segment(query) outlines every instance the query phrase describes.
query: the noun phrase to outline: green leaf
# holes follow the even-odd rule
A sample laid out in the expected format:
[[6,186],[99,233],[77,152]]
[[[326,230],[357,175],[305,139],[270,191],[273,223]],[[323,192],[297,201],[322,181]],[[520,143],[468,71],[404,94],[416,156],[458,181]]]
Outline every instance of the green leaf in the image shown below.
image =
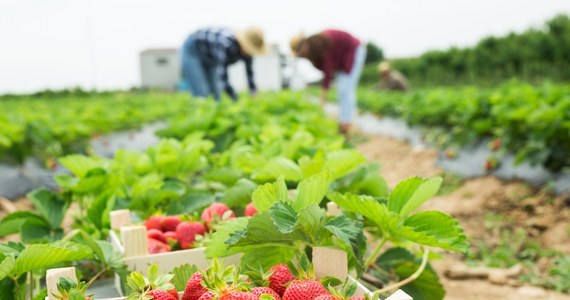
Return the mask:
[[101,188],[105,186],[109,177],[107,173],[104,169],[100,168],[93,168],[86,173],[77,183],[73,188],[73,191],[77,193],[98,193]]
[[343,195],[337,192],[329,193],[327,197],[336,203],[342,208],[348,211],[360,214],[373,222],[386,234],[398,237],[403,224],[403,220],[399,215],[388,210],[387,206],[370,197],[347,194]]
[[16,261],[13,255],[7,255],[0,263],[0,281],[7,277],[11,274],[15,267]]
[[109,196],[104,194],[100,194],[91,204],[87,210],[87,217],[96,228],[100,230],[104,229],[109,227],[109,212],[113,209],[114,203],[114,196]]
[[45,219],[41,218],[29,218],[26,222],[22,224],[21,229],[21,238],[23,242],[28,243],[47,242],[52,240],[52,232],[50,226]]
[[[420,267],[421,259],[415,256],[404,248],[391,248],[382,254],[377,261],[377,265],[382,269],[389,273],[395,273],[398,280],[402,280],[410,276]],[[428,262],[428,265],[417,279],[401,288],[403,290],[415,299],[429,300],[430,299],[443,299],[445,292],[436,273]],[[387,278],[381,278],[378,276],[380,280],[387,280]],[[378,273],[374,273],[375,275],[379,275]]]
[[304,208],[311,205],[318,205],[323,199],[329,188],[331,180],[331,172],[325,171],[312,176],[308,178],[301,181],[298,187],[298,191],[297,196],[293,203],[293,207],[297,212]]
[[230,235],[235,233],[239,231],[246,230],[248,224],[249,218],[245,217],[233,219],[223,223],[211,236],[211,239],[206,249],[205,254],[207,258],[221,257],[226,256],[237,253],[241,250],[237,248],[229,248],[226,242],[230,237]]
[[407,215],[413,211],[430,198],[437,194],[442,182],[442,177],[437,177],[429,179],[425,179],[417,177],[411,177],[399,183],[392,192],[388,201],[388,207],[390,211],[397,213],[403,216]]
[[[439,280],[439,279],[435,271],[428,269],[424,269],[424,270],[417,279],[403,286],[401,289],[409,295],[415,300],[440,300],[444,299],[445,291]],[[402,280],[410,276],[419,268],[419,264],[410,262],[406,262],[396,267],[395,271],[401,281]]]
[[270,211],[273,222],[279,232],[284,233],[291,233],[295,228],[297,224],[297,212],[289,205],[285,203],[281,202],[276,202],[271,206]]
[[16,260],[14,274],[19,275],[32,270],[45,269],[53,265],[64,262],[75,261],[85,259],[92,258],[93,254],[91,250],[88,247],[72,243],[65,244],[34,244],[29,246],[23,250]]
[[198,271],[198,268],[194,265],[184,264],[173,269],[171,273],[175,275],[174,276],[171,281],[171,282],[175,287],[177,291],[184,291],[186,287],[188,281],[191,276]]
[[252,174],[252,178],[257,181],[261,181],[261,182],[274,180],[282,176],[288,181],[298,181],[303,178],[303,174],[300,168],[296,163],[289,159],[282,157],[278,157],[271,160],[264,165],[261,169],[257,171]]
[[263,270],[266,270],[273,266],[277,264],[283,264],[293,260],[297,255],[295,248],[285,245],[276,245],[278,244],[265,245],[261,244],[256,246],[248,247],[245,251],[241,259],[242,267],[244,265],[257,267],[261,266]]
[[469,247],[463,230],[456,219],[446,214],[438,211],[428,211],[415,214],[409,217],[405,221],[401,232],[401,236],[422,245],[438,247],[445,249],[466,253]]
[[377,164],[371,164],[364,167],[360,168],[350,180],[347,191],[353,194],[367,195],[371,196],[376,197],[388,198],[389,194],[389,189],[387,183],[383,177],[379,173],[381,167]]
[[[364,237],[362,227],[363,229],[363,224],[359,222],[353,220],[345,216],[339,216],[330,220],[325,223],[325,228],[341,241],[347,249],[353,250],[354,249],[358,251],[358,246],[356,242],[359,236]],[[353,252],[354,255],[362,254],[357,252],[355,253]]]
[[354,171],[359,168],[362,164],[366,162],[365,157],[358,150],[352,149],[347,149],[345,150],[340,150],[332,152],[327,154],[323,169],[328,169],[332,171],[332,179],[335,180],[344,176]]
[[226,191],[220,201],[221,202],[226,204],[231,207],[243,207],[253,200],[251,200],[253,191],[256,189],[257,185],[253,182],[247,179],[242,178],[232,187]]
[[325,234],[322,232],[324,227],[324,222],[326,214],[325,210],[316,205],[311,205],[301,210],[298,215],[298,229],[300,230],[313,241],[313,244],[320,244],[320,240],[325,240],[326,238]]
[[33,217],[40,218],[40,217],[32,213],[28,212],[16,212],[6,216],[0,223],[0,238],[7,235],[16,233],[20,231],[21,227],[28,218],[23,215],[32,215]]
[[258,212],[263,212],[269,209],[275,202],[279,201],[283,202],[287,202],[288,198],[288,191],[287,187],[283,178],[281,177],[273,183],[267,183],[259,187],[253,191],[252,196],[252,200],[254,205]]
[[250,218],[247,226],[247,230],[240,233],[238,239],[234,238],[230,238],[228,242],[233,246],[257,246],[264,243],[289,243],[296,241],[305,240],[305,236],[301,233],[297,231],[294,231],[290,233],[281,233],[274,223],[269,212],[262,212],[264,213],[259,213]]
[[83,155],[69,155],[59,159],[60,163],[78,177],[82,178],[86,175],[88,171],[99,166],[101,164],[94,159]]
[[60,227],[66,212],[69,206],[69,203],[55,194],[45,188],[41,188],[33,191],[27,195],[28,199],[30,200],[41,215],[47,220],[53,230]]

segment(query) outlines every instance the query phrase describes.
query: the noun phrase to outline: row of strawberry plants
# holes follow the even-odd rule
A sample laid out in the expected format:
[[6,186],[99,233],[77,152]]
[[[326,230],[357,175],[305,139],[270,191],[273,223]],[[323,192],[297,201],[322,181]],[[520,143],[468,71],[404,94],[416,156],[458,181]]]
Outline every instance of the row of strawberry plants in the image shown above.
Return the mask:
[[145,123],[162,119],[188,109],[188,96],[156,93],[146,93],[138,94],[124,92],[86,95],[79,97],[72,95],[63,95],[48,99],[42,97],[26,96],[6,97],[0,100],[0,160],[22,163],[28,156],[34,156],[46,160],[73,153],[87,153],[89,139],[100,134],[125,129],[138,127]]
[[492,149],[498,151],[499,156],[506,151],[515,153],[517,163],[527,161],[536,165],[543,165],[550,170],[557,172],[570,166],[570,159],[567,154],[570,150],[570,86],[546,83],[538,86],[513,81],[493,89],[484,89],[473,87],[451,88],[437,88],[414,91],[409,93],[379,92],[364,89],[360,91],[359,104],[363,109],[389,116],[403,118],[409,125],[418,125],[429,129],[428,139],[444,148],[456,148],[485,138],[493,140]]
[[[237,103],[194,102],[189,113],[179,115],[162,134],[182,139],[165,138],[145,152],[120,151],[111,159],[80,155],[61,157],[60,162],[71,171],[71,175],[59,175],[55,178],[63,190],[55,193],[42,189],[29,194],[38,212],[18,212],[7,216],[0,223],[0,235],[19,232],[24,243],[12,245],[12,260],[6,254],[1,264],[25,263],[20,253],[38,245],[60,246],[63,241],[86,245],[94,249],[87,257],[101,257],[103,252],[111,255],[112,251],[96,250],[105,244],[88,242],[85,236],[95,239],[104,239],[110,231],[109,212],[114,209],[129,208],[137,214],[141,221],[161,218],[177,224],[160,224],[160,228],[176,234],[178,248],[207,245],[206,254],[212,257],[222,257],[238,252],[243,253],[242,263],[258,265],[265,270],[274,264],[291,260],[308,249],[320,246],[335,246],[348,252],[351,268],[360,273],[373,271],[372,265],[386,271],[373,273],[385,283],[394,277],[405,278],[426,262],[427,251],[420,260],[412,254],[426,246],[462,251],[466,250],[465,238],[456,221],[444,214],[435,212],[410,214],[420,205],[437,192],[442,180],[413,178],[403,182],[390,193],[376,166],[367,164],[362,155],[355,150],[345,148],[342,137],[337,134],[335,122],[325,120],[321,111],[291,95],[282,95],[277,102],[274,98],[249,100],[245,99]],[[438,299],[443,297],[443,291],[433,270],[428,267],[419,277],[417,286],[407,286],[413,292],[423,283],[431,288],[415,292],[416,298]],[[34,274],[8,267],[0,272],[2,282],[16,290]],[[327,216],[322,206],[331,201],[335,202],[345,210],[344,216]],[[65,232],[62,223],[71,206],[76,207],[73,228],[79,231]],[[44,269],[49,265],[75,259],[39,260],[35,269]],[[211,230],[198,230],[199,240],[194,234],[189,240],[185,230],[191,230],[199,222]],[[102,271],[92,272],[92,264],[80,264],[83,275],[96,277]],[[397,246],[418,245],[411,248],[394,248],[381,256],[381,251],[387,242]],[[366,228],[374,237],[368,244],[378,244],[367,254],[367,242],[363,233]],[[248,203],[257,213],[252,217],[243,217]],[[163,243],[157,231],[147,237],[158,242]],[[221,210],[214,208],[219,201],[228,207]],[[216,219],[223,222],[212,228],[211,221]],[[393,261],[393,254],[407,259]],[[121,269],[114,264],[112,270]]]

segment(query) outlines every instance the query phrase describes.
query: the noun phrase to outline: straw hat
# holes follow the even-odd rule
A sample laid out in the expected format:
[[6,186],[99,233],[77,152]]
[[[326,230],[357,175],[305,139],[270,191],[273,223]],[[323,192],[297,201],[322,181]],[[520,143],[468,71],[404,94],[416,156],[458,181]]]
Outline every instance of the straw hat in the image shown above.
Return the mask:
[[378,66],[378,71],[381,73],[383,73],[391,70],[391,67],[389,62],[387,61],[382,61]]
[[298,56],[299,53],[298,53],[303,42],[305,41],[306,37],[303,33],[297,33],[292,39],[291,37],[290,44],[291,50],[293,54],[293,55]]
[[264,40],[264,35],[261,29],[257,27],[251,27],[243,31],[236,31],[236,38],[240,46],[245,53],[251,56],[264,54],[266,51]]

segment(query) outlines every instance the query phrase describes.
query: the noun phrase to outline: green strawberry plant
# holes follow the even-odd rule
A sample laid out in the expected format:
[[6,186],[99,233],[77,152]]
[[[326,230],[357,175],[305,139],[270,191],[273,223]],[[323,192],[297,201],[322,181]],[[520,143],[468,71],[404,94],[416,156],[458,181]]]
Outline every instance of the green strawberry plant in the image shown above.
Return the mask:
[[[375,237],[377,246],[373,249],[365,262],[366,269],[376,270],[381,269],[385,271],[376,274],[395,273],[396,277],[403,279],[413,275],[416,280],[403,287],[404,291],[408,292],[416,299],[442,299],[444,294],[443,290],[437,279],[437,275],[429,268],[425,271],[427,265],[428,251],[426,247],[433,247],[465,253],[469,246],[462,229],[457,221],[451,216],[439,211],[427,211],[412,213],[419,207],[438,192],[442,181],[439,177],[428,179],[413,177],[400,182],[388,196],[377,198],[363,195],[347,194],[342,194],[338,192],[331,192],[327,196],[344,210],[365,223],[367,231]],[[388,241],[395,246],[404,248],[392,248],[404,254],[396,259],[387,253],[380,255]],[[411,245],[416,245],[423,249],[423,259],[419,263],[409,251]],[[380,280],[387,280],[384,275]],[[424,271],[416,274],[416,270]]]
[[223,225],[214,233],[206,251],[207,257],[216,257],[243,252],[242,262],[247,265],[260,265],[265,268],[288,261],[305,251],[307,247],[326,246],[336,246],[346,250],[349,254],[351,265],[358,269],[362,269],[365,244],[365,238],[362,231],[362,223],[343,216],[333,217],[327,217],[324,209],[318,207],[329,188],[332,177],[332,172],[322,172],[311,176],[301,181],[294,196],[289,198],[287,187],[282,177],[275,182],[265,184],[254,191],[252,199],[258,213],[251,218],[239,218],[230,221]]

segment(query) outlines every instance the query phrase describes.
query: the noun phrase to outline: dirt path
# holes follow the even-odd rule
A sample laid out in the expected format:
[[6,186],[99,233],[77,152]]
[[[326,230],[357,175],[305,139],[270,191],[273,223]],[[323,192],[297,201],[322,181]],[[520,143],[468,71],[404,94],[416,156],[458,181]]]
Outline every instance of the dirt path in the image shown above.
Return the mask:
[[[570,255],[570,210],[565,202],[565,197],[553,198],[546,193],[534,191],[523,183],[513,182],[504,182],[490,176],[463,181],[453,192],[443,196],[438,196],[426,203],[421,210],[439,210],[447,212],[459,220],[469,238],[473,241],[482,240],[487,241],[498,238],[499,233],[487,230],[483,225],[489,212],[507,214],[512,225],[527,229],[530,237],[540,242],[543,246],[559,250]],[[379,162],[382,166],[381,173],[392,188],[401,180],[411,176],[420,176],[425,177],[443,174],[443,170],[435,165],[437,154],[436,150],[423,148],[413,149],[407,143],[382,136],[367,136],[367,140],[357,146],[369,160]],[[463,264],[462,258],[452,254],[446,254],[444,260],[432,262],[438,272],[447,292],[446,299],[452,300],[479,299],[539,299],[568,300],[570,296],[552,292],[537,287],[518,287],[506,285],[496,285],[484,280],[449,280],[443,273],[453,265]]]

